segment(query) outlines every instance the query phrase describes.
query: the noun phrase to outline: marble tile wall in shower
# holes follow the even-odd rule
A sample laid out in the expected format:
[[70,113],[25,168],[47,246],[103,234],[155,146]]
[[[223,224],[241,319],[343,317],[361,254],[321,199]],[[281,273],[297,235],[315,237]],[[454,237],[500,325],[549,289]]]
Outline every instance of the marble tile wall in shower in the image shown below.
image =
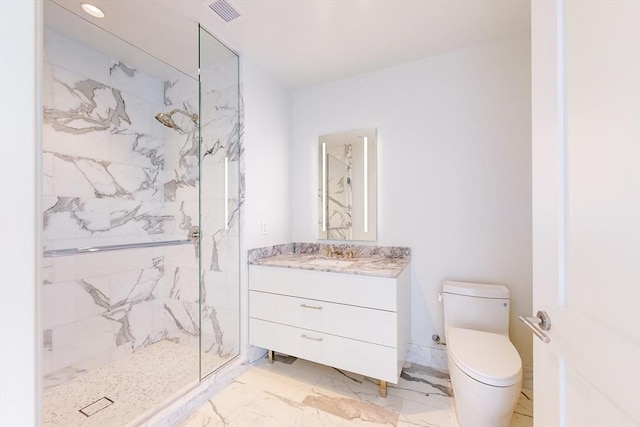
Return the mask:
[[164,231],[164,218],[162,214],[164,198],[163,173],[163,127],[154,120],[154,113],[163,110],[163,82],[128,66],[119,60],[89,48],[50,29],[46,29],[43,92],[44,121],[43,132],[44,217],[43,232],[46,249],[99,245],[160,239]]
[[[83,45],[50,29],[45,29],[43,159],[43,232],[45,249],[70,248],[185,238],[191,220],[197,222],[198,175],[197,126],[175,119],[182,128],[178,131],[164,127],[154,119],[155,114],[178,107],[192,112],[198,103],[197,81],[185,76],[168,82],[154,78],[121,61]],[[167,258],[164,247],[79,255],[45,259],[42,310],[43,314],[45,382],[50,386],[163,339],[180,340],[175,330],[189,324],[169,302],[176,280],[174,276],[166,276]],[[185,246],[184,251],[171,254],[169,266],[195,271],[195,275],[182,274],[183,287],[196,295],[193,301],[197,305],[198,284],[197,263],[193,246]],[[169,89],[178,90],[182,98],[175,103],[169,98]],[[188,182],[178,195],[171,182]],[[198,321],[197,308],[190,320]]]
[[[45,32],[43,195],[44,249],[53,249],[177,239],[184,239],[192,226],[200,225],[202,260],[198,259],[193,245],[83,255],[46,259],[43,303],[44,319],[45,372],[48,386],[163,339],[198,348],[202,332],[202,349],[224,359],[239,350],[239,254],[240,163],[242,126],[238,97],[237,63],[235,59],[213,65],[199,101],[198,83],[186,75],[166,80],[153,78],[132,66],[68,38],[48,28]],[[175,114],[176,129],[164,127],[154,119],[155,114],[176,108],[199,114],[203,132],[186,116]],[[202,283],[199,288],[199,261],[202,265]],[[225,228],[225,202],[228,209],[228,224]],[[202,328],[199,323],[202,297]]]
[[167,333],[158,317],[161,313],[161,296],[164,279],[164,256],[161,247],[123,251],[89,254],[45,259],[43,271],[42,306],[42,319],[44,338],[43,362],[46,387],[66,381],[80,373],[121,357],[166,337]]

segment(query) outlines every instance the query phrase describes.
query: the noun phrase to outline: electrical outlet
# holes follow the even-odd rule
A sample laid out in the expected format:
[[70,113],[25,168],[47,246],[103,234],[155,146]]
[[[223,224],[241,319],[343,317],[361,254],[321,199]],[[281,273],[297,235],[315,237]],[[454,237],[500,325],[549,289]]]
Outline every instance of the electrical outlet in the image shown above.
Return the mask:
[[268,233],[268,224],[266,220],[264,219],[262,219],[261,222],[261,235],[265,235],[265,237]]

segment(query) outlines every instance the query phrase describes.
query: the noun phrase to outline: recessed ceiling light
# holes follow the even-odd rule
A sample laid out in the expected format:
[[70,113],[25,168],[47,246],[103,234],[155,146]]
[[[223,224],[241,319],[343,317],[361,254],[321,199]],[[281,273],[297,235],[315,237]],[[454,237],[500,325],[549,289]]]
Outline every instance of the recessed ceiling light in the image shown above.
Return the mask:
[[82,8],[85,12],[94,17],[99,18],[103,18],[105,15],[103,11],[97,7],[91,4],[87,3],[82,3]]

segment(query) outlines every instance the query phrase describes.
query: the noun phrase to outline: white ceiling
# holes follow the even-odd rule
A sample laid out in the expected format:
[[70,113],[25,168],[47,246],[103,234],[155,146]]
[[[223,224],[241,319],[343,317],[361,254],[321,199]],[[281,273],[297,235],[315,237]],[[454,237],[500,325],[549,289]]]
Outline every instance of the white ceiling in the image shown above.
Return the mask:
[[311,86],[422,58],[434,54],[511,35],[530,31],[530,2],[523,0],[227,0],[242,16],[227,24],[207,7],[214,0],[87,0],[103,9],[107,16],[101,20],[89,17],[80,10],[80,0],[54,0],[63,6],[191,75],[197,72],[197,22],[235,50],[292,89]]

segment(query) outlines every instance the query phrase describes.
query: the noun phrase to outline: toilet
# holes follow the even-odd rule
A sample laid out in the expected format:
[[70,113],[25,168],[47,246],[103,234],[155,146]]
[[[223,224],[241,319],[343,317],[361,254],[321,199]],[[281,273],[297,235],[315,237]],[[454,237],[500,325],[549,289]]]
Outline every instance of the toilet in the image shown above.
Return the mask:
[[505,286],[448,281],[444,281],[441,295],[444,307],[444,322],[449,368],[454,397],[455,414],[461,427],[508,427],[513,410],[518,400],[522,385],[522,361],[517,351],[509,339],[509,315],[510,297],[509,290]]

